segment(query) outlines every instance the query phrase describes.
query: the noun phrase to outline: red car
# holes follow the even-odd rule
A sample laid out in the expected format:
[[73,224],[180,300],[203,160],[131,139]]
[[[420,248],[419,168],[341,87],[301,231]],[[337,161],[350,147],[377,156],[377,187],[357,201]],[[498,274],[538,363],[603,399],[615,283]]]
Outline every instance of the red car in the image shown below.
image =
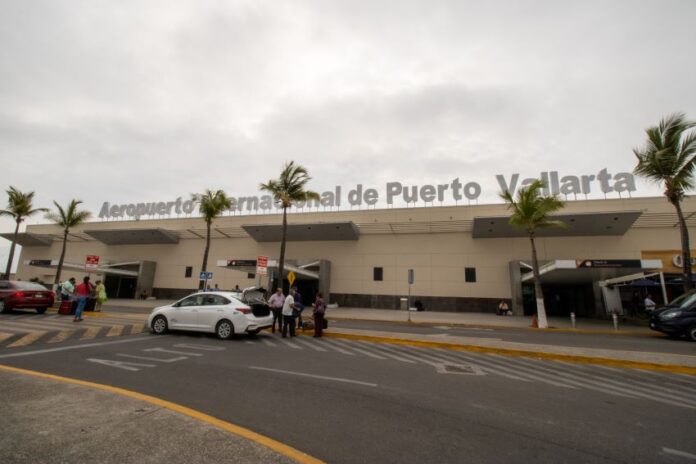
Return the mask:
[[43,286],[34,282],[20,281],[0,281],[0,312],[8,312],[14,309],[34,308],[40,314],[44,313],[54,302],[54,293]]

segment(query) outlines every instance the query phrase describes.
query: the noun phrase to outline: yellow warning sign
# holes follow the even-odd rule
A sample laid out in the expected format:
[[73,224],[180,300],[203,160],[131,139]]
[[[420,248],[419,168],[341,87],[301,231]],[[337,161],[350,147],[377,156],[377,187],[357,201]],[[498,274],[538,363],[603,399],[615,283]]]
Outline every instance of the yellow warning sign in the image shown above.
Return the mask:
[[292,272],[289,272],[287,277],[290,285],[293,285],[296,279],[296,277],[295,273],[291,271]]

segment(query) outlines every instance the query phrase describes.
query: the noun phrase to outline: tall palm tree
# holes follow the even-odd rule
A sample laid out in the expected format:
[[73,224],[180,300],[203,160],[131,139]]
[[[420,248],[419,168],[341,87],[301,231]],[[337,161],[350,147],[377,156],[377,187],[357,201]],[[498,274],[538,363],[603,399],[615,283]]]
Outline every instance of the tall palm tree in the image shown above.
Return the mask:
[[684,284],[684,290],[687,291],[693,287],[692,276],[690,247],[688,230],[681,206],[681,202],[687,191],[694,188],[694,176],[696,153],[696,131],[687,132],[696,126],[696,122],[688,121],[684,113],[675,113],[661,120],[659,125],[646,129],[647,141],[644,147],[632,150],[639,161],[633,173],[659,184],[663,184],[665,189],[664,194],[676,210],[680,227],[682,252],[682,260]]
[[526,230],[530,240],[532,252],[532,261],[538,323],[538,328],[548,328],[544,302],[539,271],[539,267],[535,242],[536,229],[552,227],[566,227],[564,222],[550,219],[550,215],[564,207],[564,202],[555,195],[547,196],[540,195],[540,191],[545,188],[545,183],[540,180],[536,180],[527,186],[518,190],[516,200],[509,191],[504,191],[500,195],[505,201],[512,212],[509,222],[514,227]]
[[83,204],[81,200],[72,199],[65,209],[55,201],[53,202],[56,208],[57,212],[48,212],[45,217],[55,223],[63,229],[63,239],[62,248],[58,264],[54,281],[54,285],[60,284],[60,278],[64,261],[67,245],[67,239],[70,229],[75,227],[83,223],[92,216],[90,211],[78,211],[78,205]]
[[260,190],[270,192],[276,203],[283,208],[283,213],[282,232],[279,263],[279,281],[281,287],[284,277],[284,266],[286,245],[287,223],[287,210],[295,203],[300,201],[319,200],[320,196],[317,192],[305,190],[305,186],[311,178],[308,174],[307,170],[303,166],[294,164],[294,161],[291,161],[284,166],[279,178],[270,180],[266,183],[260,184]]
[[[202,215],[206,223],[206,242],[201,270],[202,273],[207,271],[208,258],[210,246],[211,226],[213,220],[219,216],[225,211],[230,209],[232,204],[230,199],[223,190],[212,191],[208,189],[204,194],[192,194],[192,200],[199,202],[199,211]],[[199,288],[202,288],[203,282],[199,282]]]
[[46,208],[33,208],[33,202],[34,192],[22,192],[12,186],[6,191],[8,195],[8,205],[6,209],[0,210],[0,216],[8,216],[12,217],[16,224],[6,269],[4,276],[5,281],[9,279],[14,256],[15,248],[21,222],[26,218],[36,213],[48,211]]

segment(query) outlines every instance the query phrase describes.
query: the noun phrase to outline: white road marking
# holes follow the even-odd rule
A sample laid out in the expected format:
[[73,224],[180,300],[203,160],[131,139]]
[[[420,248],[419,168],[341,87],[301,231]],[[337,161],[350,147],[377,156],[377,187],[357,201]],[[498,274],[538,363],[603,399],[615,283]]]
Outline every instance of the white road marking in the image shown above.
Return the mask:
[[334,343],[331,342],[326,341],[322,342],[317,342],[320,343],[324,346],[328,347],[343,354],[347,355],[354,356],[355,354],[337,346],[336,347]]
[[17,357],[54,352],[77,349],[89,348],[99,346],[104,346],[114,344],[129,343],[143,341],[151,341],[156,339],[155,337],[145,336],[135,336],[138,338],[96,343],[91,343],[79,345],[44,349],[7,354],[0,355],[0,359]]
[[118,361],[103,359],[92,358],[88,358],[87,361],[130,371],[139,371],[141,367],[156,367],[156,365],[152,364],[137,363],[129,362]]
[[294,349],[302,349],[301,347],[296,344],[285,340],[281,340],[281,343],[286,345]]
[[299,344],[310,348],[316,351],[327,352],[327,350],[319,346],[318,347],[316,343],[311,343],[311,342],[300,339],[296,339],[295,342]]
[[121,353],[116,353],[117,356],[125,357],[134,359],[138,359],[152,361],[168,363],[189,359],[187,356],[180,356],[166,359],[164,358],[159,358],[143,356],[125,354]]
[[269,340],[265,339],[264,338],[263,343],[268,346],[275,347],[277,346],[277,344]]
[[143,351],[150,352],[156,352],[171,353],[180,355],[191,356],[204,356],[200,353],[185,352],[179,351],[166,349],[157,347],[158,348],[152,348],[143,350]]
[[662,451],[666,453],[694,460],[696,460],[696,454],[692,454],[687,452],[682,451],[664,447],[663,446]]
[[363,354],[369,357],[371,357],[375,359],[385,360],[386,358],[382,356],[363,349],[355,346],[353,346],[349,343],[341,340],[336,340],[333,342],[341,344],[342,346],[346,347]]
[[366,342],[358,342],[364,347],[370,346],[372,350],[383,355],[395,360],[406,363],[413,364],[417,364],[410,359],[405,358],[401,356],[393,354],[384,350],[382,346],[379,346],[375,344],[369,344]]
[[290,375],[300,376],[319,379],[354,384],[373,387],[377,387],[379,385],[372,383],[354,380],[342,378],[332,377],[310,374],[282,370],[262,367],[254,366],[249,366],[250,369],[266,371],[285,374]]
[[199,344],[188,343],[176,344],[172,346],[179,348],[185,348],[201,350],[206,351],[223,351],[227,348],[218,346],[212,346]]

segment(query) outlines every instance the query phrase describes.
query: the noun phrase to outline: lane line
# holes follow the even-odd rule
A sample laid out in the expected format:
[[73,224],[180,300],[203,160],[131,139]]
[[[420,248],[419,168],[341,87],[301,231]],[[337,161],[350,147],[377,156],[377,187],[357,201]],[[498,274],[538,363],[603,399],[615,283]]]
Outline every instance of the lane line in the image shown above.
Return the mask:
[[8,344],[8,348],[20,347],[28,345],[35,342],[45,334],[48,332],[42,331],[37,331],[35,332],[30,332],[18,340],[9,345]]
[[694,460],[696,460],[696,454],[693,454],[686,452],[674,449],[662,447],[662,451],[666,453]]
[[[0,369],[11,372],[43,378],[61,382],[74,384],[109,392],[135,399],[182,414],[205,423],[209,424],[243,438],[251,440],[272,450],[301,464],[326,464],[326,463],[294,448],[248,429],[214,417],[188,407],[152,396],[117,387],[65,377],[40,372],[0,365]],[[120,343],[124,341],[117,341],[112,343]]]
[[362,385],[364,386],[377,387],[378,385],[374,383],[360,381],[342,378],[324,376],[312,374],[302,373],[292,371],[288,371],[277,369],[268,368],[256,366],[249,366],[250,369],[266,371],[285,374],[290,375],[299,376],[332,381]]
[[78,345],[73,345],[65,347],[50,348],[16,353],[4,354],[0,354],[0,359],[27,356],[38,354],[42,354],[54,352],[85,348],[115,344],[128,343],[142,341],[154,340],[157,338],[146,336],[139,337],[135,338],[108,342],[101,342]]

